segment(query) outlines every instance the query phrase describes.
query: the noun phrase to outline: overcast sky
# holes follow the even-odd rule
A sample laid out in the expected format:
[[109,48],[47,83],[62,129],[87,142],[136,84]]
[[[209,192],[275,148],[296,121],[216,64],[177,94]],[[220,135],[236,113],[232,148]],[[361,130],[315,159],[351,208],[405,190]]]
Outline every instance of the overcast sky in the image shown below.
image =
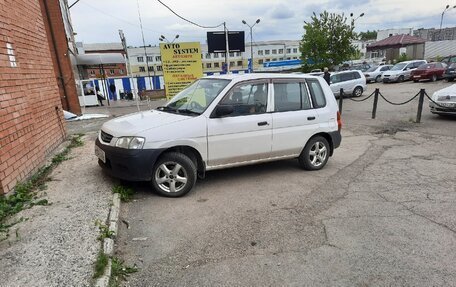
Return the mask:
[[[302,38],[304,21],[308,21],[313,12],[319,13],[325,10],[332,12],[358,15],[364,12],[365,16],[356,20],[356,31],[361,31],[394,28],[438,28],[440,24],[441,14],[447,4],[456,5],[456,0],[308,0],[161,0],[167,5],[185,18],[204,26],[214,26],[226,21],[229,30],[245,30],[247,40],[250,41],[249,28],[242,24],[242,19],[252,25],[259,17],[262,21],[253,28],[253,41],[274,40],[298,40]],[[137,46],[142,44],[138,15],[137,0],[81,0],[70,10],[77,41],[82,41],[86,43],[119,42],[118,30],[123,29],[127,39],[128,45]],[[207,31],[214,31],[219,29],[203,29],[192,25],[178,18],[156,0],[139,0],[146,44],[158,45],[160,34],[171,40],[176,34],[180,34],[179,41],[198,41],[205,44]],[[443,27],[456,26],[456,8],[445,13]],[[76,0],[68,0],[71,5]]]

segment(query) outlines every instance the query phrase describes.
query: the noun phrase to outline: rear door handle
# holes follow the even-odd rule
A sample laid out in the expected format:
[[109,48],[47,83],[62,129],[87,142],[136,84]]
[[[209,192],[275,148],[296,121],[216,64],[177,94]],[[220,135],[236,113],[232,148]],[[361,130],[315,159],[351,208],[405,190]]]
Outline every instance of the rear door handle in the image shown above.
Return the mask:
[[315,120],[315,117],[313,116],[309,117],[307,117],[307,120],[312,121],[310,120]]
[[266,121],[262,121],[264,122],[258,122],[258,126],[263,126],[268,125],[268,122]]

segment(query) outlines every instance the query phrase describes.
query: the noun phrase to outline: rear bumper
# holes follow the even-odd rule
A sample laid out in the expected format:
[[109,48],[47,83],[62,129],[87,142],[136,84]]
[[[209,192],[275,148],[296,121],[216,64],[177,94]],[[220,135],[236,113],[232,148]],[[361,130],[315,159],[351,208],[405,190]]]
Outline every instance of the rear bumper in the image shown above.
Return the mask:
[[165,149],[148,149],[134,150],[119,148],[102,144],[98,138],[94,144],[105,152],[106,161],[98,160],[99,165],[110,175],[117,178],[130,181],[147,181],[151,180],[152,174],[152,169],[158,157],[163,151]]
[[[332,131],[334,132],[329,132],[330,137],[331,137],[333,148],[333,150],[339,147],[341,143],[342,137],[340,131]],[[334,151],[331,151],[331,156],[333,152]]]

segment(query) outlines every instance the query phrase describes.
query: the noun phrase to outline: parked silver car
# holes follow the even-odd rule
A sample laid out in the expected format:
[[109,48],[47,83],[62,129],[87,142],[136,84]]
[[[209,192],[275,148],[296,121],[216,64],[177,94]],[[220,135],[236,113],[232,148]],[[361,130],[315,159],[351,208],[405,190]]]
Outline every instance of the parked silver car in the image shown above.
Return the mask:
[[367,87],[366,84],[366,80],[362,72],[358,70],[353,70],[351,71],[344,71],[331,74],[330,81],[330,87],[333,92],[334,96],[339,96],[341,87],[343,90],[345,95],[352,95],[356,97],[360,97]]
[[409,80],[411,76],[411,71],[416,69],[417,68],[421,65],[427,63],[427,61],[425,60],[413,60],[411,61],[406,61],[398,63],[392,67],[389,71],[384,72],[382,76],[382,80],[384,83],[391,82],[402,82],[406,80]]
[[367,83],[374,82],[381,82],[381,77],[383,73],[390,70],[393,66],[394,65],[383,65],[379,66],[376,66],[372,67],[366,71],[364,73],[365,78]]

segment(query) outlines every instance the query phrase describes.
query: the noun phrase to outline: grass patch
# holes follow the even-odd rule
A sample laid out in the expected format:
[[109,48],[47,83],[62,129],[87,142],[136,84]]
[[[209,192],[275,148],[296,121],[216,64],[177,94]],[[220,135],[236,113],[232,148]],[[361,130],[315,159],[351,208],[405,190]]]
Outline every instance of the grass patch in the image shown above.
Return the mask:
[[94,273],[93,278],[97,278],[101,277],[104,273],[105,269],[108,264],[109,257],[101,250],[100,250],[97,257],[94,268]]
[[63,161],[68,159],[68,155],[72,149],[83,145],[82,134],[78,134],[70,139],[70,143],[64,150],[53,157],[51,163],[43,167],[39,168],[37,172],[27,180],[16,185],[12,194],[6,195],[0,195],[0,238],[6,239],[9,235],[9,228],[25,219],[21,219],[11,223],[7,223],[8,218],[16,214],[25,209],[27,209],[37,205],[48,205],[50,204],[47,199],[39,199],[38,196],[37,191],[42,191],[47,188],[46,183],[51,180],[49,176],[54,168]]
[[109,286],[114,287],[119,286],[120,283],[127,280],[128,276],[133,273],[138,272],[138,268],[135,266],[131,267],[129,266],[125,266],[124,261],[116,257],[112,257],[111,270],[111,276],[109,284]]
[[106,238],[110,238],[113,239],[115,236],[115,232],[110,230],[108,225],[104,224],[99,220],[98,219],[95,223],[95,224],[99,229],[100,235],[96,238],[100,241],[102,241]]
[[134,193],[133,189],[131,188],[120,185],[117,185],[112,188],[112,192],[115,193],[119,194],[120,200],[123,202],[128,202],[132,200]]

